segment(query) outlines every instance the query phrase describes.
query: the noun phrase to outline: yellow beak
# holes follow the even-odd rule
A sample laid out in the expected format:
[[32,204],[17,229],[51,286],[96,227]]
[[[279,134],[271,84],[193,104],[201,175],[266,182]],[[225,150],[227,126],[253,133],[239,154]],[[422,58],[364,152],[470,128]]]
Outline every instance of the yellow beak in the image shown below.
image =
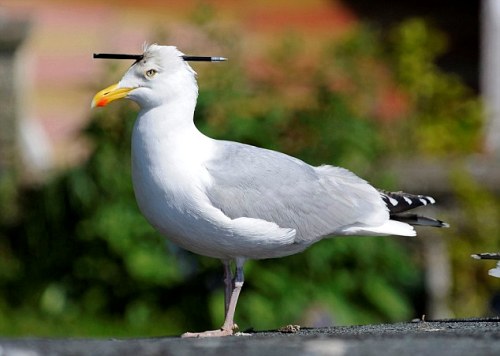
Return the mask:
[[120,99],[126,97],[129,92],[135,88],[118,88],[118,84],[114,84],[98,92],[94,97],[91,104],[91,108],[98,107],[103,107],[115,100]]

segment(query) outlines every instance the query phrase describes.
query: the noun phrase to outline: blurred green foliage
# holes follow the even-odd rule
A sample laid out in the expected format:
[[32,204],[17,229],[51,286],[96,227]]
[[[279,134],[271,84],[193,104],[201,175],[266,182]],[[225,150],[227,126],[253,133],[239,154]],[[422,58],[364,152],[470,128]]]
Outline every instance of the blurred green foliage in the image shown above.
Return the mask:
[[[130,137],[137,110],[134,104],[121,103],[95,113],[84,134],[93,144],[92,154],[84,164],[62,173],[42,186],[11,193],[0,184],[1,205],[15,207],[0,223],[0,333],[4,335],[163,335],[219,327],[223,317],[222,267],[219,261],[190,254],[171,244],[149,226],[136,207],[130,177]],[[195,119],[199,128],[209,136],[240,141],[287,152],[313,164],[330,163],[344,166],[376,183],[388,184],[390,177],[376,169],[377,163],[393,154],[459,155],[477,150],[480,137],[481,111],[477,99],[455,77],[440,71],[433,62],[443,49],[443,39],[420,20],[408,21],[396,29],[391,42],[385,42],[377,32],[363,26],[325,47],[319,58],[307,61],[307,54],[299,50],[303,44],[299,36],[290,36],[269,52],[264,62],[269,63],[251,76],[241,64],[241,53],[232,34],[205,30],[211,24],[202,13],[193,18],[232,61],[219,66],[196,66],[200,74],[200,93]],[[344,324],[407,320],[424,312],[424,287],[416,240],[359,237],[324,240],[301,254],[281,259],[249,262],[246,266],[246,281],[238,306],[236,319],[241,328],[274,328],[291,323],[313,324],[318,320]],[[401,105],[398,112],[389,112],[379,104],[395,93]],[[457,186],[468,185],[457,179]]]
[[452,308],[458,317],[465,317],[470,316],[470,311],[475,311],[480,315],[498,314],[498,306],[494,309],[490,303],[494,302],[492,298],[499,293],[498,280],[488,275],[488,269],[493,268],[496,264],[492,261],[470,261],[470,254],[481,252],[498,252],[500,241],[500,199],[465,172],[457,167],[451,174],[451,181],[455,191],[459,211],[453,222],[455,226],[453,240],[449,241],[449,246],[452,265],[454,269],[452,294],[450,299]]
[[391,62],[394,69],[395,78],[409,95],[410,102],[414,109],[407,121],[406,145],[414,152],[423,155],[432,156],[451,157],[481,150],[483,114],[481,103],[468,87],[464,86],[457,75],[442,72],[433,61],[446,50],[446,37],[441,33],[429,27],[422,20],[414,19],[408,21],[393,32],[393,53]]

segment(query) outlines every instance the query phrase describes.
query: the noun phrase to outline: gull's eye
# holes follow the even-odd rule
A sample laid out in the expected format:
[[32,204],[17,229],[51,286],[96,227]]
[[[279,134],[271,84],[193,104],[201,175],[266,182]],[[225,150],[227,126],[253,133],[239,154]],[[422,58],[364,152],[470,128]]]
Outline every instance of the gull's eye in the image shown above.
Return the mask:
[[157,74],[157,71],[154,69],[150,69],[148,70],[147,70],[145,74],[147,78],[151,79],[152,78]]

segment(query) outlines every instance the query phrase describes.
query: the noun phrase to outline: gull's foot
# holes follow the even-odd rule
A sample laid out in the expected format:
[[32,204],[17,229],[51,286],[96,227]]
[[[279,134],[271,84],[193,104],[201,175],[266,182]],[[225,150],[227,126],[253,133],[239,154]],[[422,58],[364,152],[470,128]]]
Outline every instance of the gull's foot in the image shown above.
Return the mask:
[[201,332],[187,332],[182,334],[181,337],[184,338],[198,338],[213,337],[217,337],[230,336],[235,334],[235,332],[238,328],[236,324],[231,328],[223,327],[220,329]]

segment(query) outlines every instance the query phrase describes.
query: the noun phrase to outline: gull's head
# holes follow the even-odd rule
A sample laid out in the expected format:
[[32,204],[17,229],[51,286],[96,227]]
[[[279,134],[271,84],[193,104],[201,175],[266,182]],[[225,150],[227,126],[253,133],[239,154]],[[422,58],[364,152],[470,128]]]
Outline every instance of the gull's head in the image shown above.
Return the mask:
[[154,44],[147,47],[141,57],[132,65],[119,82],[108,87],[102,90],[95,95],[92,101],[92,107],[102,107],[117,99],[126,98],[137,102],[141,108],[155,107],[176,100],[196,100],[198,90],[195,78],[196,74],[193,70],[183,58],[183,53],[173,46],[161,46]]

